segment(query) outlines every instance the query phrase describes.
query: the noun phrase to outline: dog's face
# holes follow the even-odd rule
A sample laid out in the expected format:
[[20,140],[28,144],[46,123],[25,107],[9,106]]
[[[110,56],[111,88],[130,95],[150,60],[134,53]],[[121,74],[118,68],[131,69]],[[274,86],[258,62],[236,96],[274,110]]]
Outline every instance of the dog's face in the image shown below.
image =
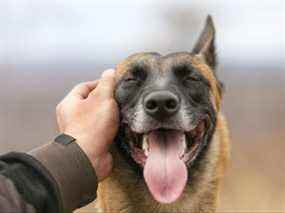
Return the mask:
[[124,150],[127,156],[143,173],[144,179],[150,192],[157,201],[163,203],[171,203],[177,200],[183,192],[192,168],[209,144],[214,133],[216,124],[216,115],[220,106],[220,85],[215,76],[214,28],[211,18],[209,16],[204,30],[192,53],[182,52],[163,56],[157,53],[140,53],[131,56],[117,66],[118,81],[116,92],[116,98],[121,108],[121,133],[125,137],[120,143],[120,149]]

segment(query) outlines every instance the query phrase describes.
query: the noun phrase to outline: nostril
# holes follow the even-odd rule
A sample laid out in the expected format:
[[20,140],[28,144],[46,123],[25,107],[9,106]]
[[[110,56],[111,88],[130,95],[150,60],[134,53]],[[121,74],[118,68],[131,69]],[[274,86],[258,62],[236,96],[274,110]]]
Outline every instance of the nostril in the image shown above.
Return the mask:
[[172,99],[170,99],[166,101],[165,105],[168,110],[175,110],[177,108],[177,104],[178,104],[176,100]]
[[148,102],[147,100],[146,107],[148,110],[154,110],[158,107],[156,101],[153,100],[149,100]]

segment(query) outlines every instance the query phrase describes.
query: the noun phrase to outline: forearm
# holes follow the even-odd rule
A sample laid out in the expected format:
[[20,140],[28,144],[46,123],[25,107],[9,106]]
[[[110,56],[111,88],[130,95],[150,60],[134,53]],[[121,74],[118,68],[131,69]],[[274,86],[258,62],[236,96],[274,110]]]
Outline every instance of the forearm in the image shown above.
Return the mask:
[[[28,206],[36,209],[37,212],[49,213],[62,212],[70,212],[75,209],[87,204],[95,199],[97,186],[95,173],[88,159],[76,143],[70,141],[67,143],[57,142],[48,144],[30,152],[29,154],[19,153],[11,153],[0,157],[1,163],[0,170],[0,174],[12,181],[20,196],[17,196]],[[5,199],[9,201],[9,197]]]

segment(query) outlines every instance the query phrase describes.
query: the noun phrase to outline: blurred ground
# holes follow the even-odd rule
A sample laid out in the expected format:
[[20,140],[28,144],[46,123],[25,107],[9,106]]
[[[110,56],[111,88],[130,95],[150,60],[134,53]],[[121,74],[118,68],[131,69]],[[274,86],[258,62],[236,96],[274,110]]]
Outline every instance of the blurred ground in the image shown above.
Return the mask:
[[[232,153],[231,162],[223,185],[219,212],[285,212],[285,164],[283,159],[285,147],[285,70],[268,68],[251,68],[245,69],[221,66],[220,75],[226,85],[226,92],[224,102],[224,111],[228,119],[231,132],[232,144]],[[35,66],[0,66],[0,73],[6,73],[0,77],[1,88],[0,93],[1,100],[0,111],[0,147],[1,153],[13,150],[29,150],[52,139],[56,134],[56,129],[54,111],[56,105],[75,83],[96,78],[103,68],[112,67],[113,64],[102,63],[102,67],[90,65],[80,66],[48,65],[39,67]]]

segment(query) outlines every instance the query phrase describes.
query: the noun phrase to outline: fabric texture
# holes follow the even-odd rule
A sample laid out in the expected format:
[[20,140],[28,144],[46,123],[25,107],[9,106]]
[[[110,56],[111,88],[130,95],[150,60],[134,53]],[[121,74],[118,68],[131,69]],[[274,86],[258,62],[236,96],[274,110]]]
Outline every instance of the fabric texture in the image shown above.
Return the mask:
[[97,184],[97,180],[96,175],[91,163],[85,154],[77,144],[73,140],[66,142],[69,137],[62,136],[64,143],[56,142],[50,143],[40,147],[28,153],[21,153],[13,152],[0,156],[0,212],[19,213],[26,212],[33,213],[37,212],[46,213],[69,213],[76,209],[88,204],[96,198]]

